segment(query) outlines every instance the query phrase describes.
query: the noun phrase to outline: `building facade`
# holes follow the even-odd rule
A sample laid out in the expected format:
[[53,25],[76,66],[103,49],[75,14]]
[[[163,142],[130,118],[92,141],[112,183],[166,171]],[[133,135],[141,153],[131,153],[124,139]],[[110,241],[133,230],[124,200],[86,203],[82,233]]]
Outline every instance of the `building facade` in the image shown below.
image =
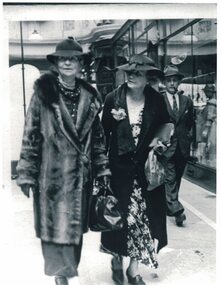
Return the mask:
[[[11,67],[21,62],[21,39],[24,53],[23,62],[37,68],[41,74],[50,68],[45,55],[54,51],[56,43],[67,36],[73,36],[82,44],[85,55],[82,76],[95,85],[104,98],[112,90],[125,81],[124,73],[114,71],[115,66],[126,62],[132,54],[145,54],[152,58],[161,69],[171,63],[177,65],[185,77],[180,85],[180,89],[193,100],[195,117],[195,122],[192,135],[191,159],[186,173],[201,181],[206,174],[215,177],[216,171],[216,89],[217,67],[217,23],[216,19],[197,18],[193,19],[113,20],[87,21],[52,21],[30,22],[11,22],[9,32],[9,62]],[[208,99],[204,90],[207,85],[214,89],[212,101]],[[210,127],[207,138],[202,138],[203,127],[209,119]]]

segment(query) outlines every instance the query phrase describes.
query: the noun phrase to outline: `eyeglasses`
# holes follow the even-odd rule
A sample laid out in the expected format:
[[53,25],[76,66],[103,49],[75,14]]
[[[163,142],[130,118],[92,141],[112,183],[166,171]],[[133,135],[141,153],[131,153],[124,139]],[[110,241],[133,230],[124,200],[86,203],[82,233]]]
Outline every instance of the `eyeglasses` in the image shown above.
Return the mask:
[[133,75],[137,77],[144,76],[142,75],[144,74],[139,71],[133,70],[129,70],[131,71],[126,71],[126,74],[129,76]]
[[74,56],[70,57],[66,56],[68,57],[60,56],[58,57],[58,61],[63,62],[67,61],[67,60],[71,62],[79,61],[77,57]]

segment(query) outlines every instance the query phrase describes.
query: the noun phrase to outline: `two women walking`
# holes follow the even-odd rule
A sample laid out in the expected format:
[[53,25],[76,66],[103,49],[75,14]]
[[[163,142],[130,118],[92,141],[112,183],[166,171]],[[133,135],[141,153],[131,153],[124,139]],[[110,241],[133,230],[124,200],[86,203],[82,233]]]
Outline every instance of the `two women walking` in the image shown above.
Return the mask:
[[56,285],[79,284],[78,275],[78,265],[80,261],[83,235],[88,229],[89,214],[93,183],[96,178],[101,184],[107,184],[111,174],[111,188],[119,202],[126,218],[124,228],[119,231],[101,233],[101,242],[103,251],[113,254],[112,267],[112,276],[114,281],[119,284],[123,283],[123,268],[122,257],[128,256],[130,261],[126,274],[130,284],[139,285],[145,284],[139,272],[139,262],[156,269],[158,265],[156,254],[167,244],[166,219],[166,209],[164,184],[151,191],[147,191],[147,183],[144,172],[144,165],[150,150],[149,145],[159,127],[170,120],[164,99],[149,83],[149,78],[161,77],[162,73],[150,58],[143,55],[134,55],[127,64],[117,67],[126,73],[127,81],[107,96],[104,105],[101,124],[99,114],[102,108],[101,96],[92,86],[80,78],[80,57],[82,53],[82,48],[73,38],[69,38],[57,44],[55,52],[46,57],[55,66],[57,74],[47,73],[42,75],[35,83],[35,90],[31,100],[26,119],[20,159],[17,167],[18,177],[17,182],[24,194],[29,197],[29,190],[33,190],[36,235],[41,239],[42,250],[45,263],[45,274],[55,277]]

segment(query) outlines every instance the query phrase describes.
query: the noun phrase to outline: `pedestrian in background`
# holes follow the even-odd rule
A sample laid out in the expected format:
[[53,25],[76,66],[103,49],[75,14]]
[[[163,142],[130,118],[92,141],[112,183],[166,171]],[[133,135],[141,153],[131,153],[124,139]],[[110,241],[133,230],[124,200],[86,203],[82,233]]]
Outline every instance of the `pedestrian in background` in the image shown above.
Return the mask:
[[184,213],[184,208],[179,199],[179,191],[180,187],[181,179],[183,175],[186,164],[190,154],[191,136],[191,129],[193,125],[194,121],[193,114],[193,105],[192,101],[189,97],[182,94],[182,91],[178,91],[178,87],[183,76],[175,65],[170,65],[164,68],[164,83],[166,87],[166,91],[163,93],[170,117],[175,126],[175,133],[173,142],[171,146],[167,151],[167,154],[170,158],[167,163],[167,173],[165,183],[166,194],[167,204],[167,216],[174,216],[177,226],[183,226],[183,222],[186,220],[186,216]]
[[148,84],[148,76],[154,75],[161,76],[162,72],[158,69],[150,58],[144,55],[133,55],[128,64],[120,65],[117,69],[126,72],[127,78],[127,82],[106,96],[103,112],[102,121],[105,133],[111,172],[111,186],[114,194],[119,201],[125,216],[126,220],[123,230],[102,233],[101,239],[102,251],[113,254],[112,263],[112,277],[116,284],[123,284],[123,278],[124,280],[122,257],[126,256],[130,257],[130,262],[126,272],[129,283],[135,285],[144,285],[145,283],[139,273],[139,262],[144,264],[153,268],[158,268],[158,263],[156,257],[156,253],[167,244],[166,217],[166,207],[164,185],[162,185],[150,192],[147,191],[147,183],[144,171],[144,165],[150,150],[149,145],[153,138],[158,127],[170,120],[164,99],[159,93]]
[[88,229],[88,218],[93,182],[95,176],[102,183],[107,183],[110,172],[108,168],[108,160],[105,153],[104,134],[98,114],[101,110],[101,96],[93,87],[83,80],[78,78],[80,74],[81,68],[79,59],[82,54],[82,49],[78,42],[71,37],[58,43],[54,53],[47,55],[47,59],[53,64],[59,74],[45,73],[35,82],[34,91],[28,110],[26,118],[20,158],[17,168],[18,176],[17,183],[25,195],[29,197],[30,188],[33,192],[36,236],[41,239],[41,243],[45,264],[45,275],[55,276],[56,285],[79,284],[78,273],[78,265],[80,261],[82,245],[82,236]]

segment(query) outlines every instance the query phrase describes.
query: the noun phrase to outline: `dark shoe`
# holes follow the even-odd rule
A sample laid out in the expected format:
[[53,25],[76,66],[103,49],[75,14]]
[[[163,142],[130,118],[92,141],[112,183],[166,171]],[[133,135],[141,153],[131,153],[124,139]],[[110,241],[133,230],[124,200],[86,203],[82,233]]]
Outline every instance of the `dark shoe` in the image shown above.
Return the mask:
[[123,261],[121,257],[113,257],[111,261],[112,277],[112,279],[115,283],[117,285],[123,284],[124,279],[123,268]]
[[180,227],[184,226],[183,225],[183,223],[186,219],[186,218],[185,214],[180,214],[180,215],[175,217],[176,225]]
[[135,275],[137,276],[133,277],[128,273],[128,269],[127,268],[126,273],[128,280],[128,282],[133,285],[146,285],[146,283],[145,283],[140,275]]
[[57,276],[56,275],[55,280],[56,285],[68,285],[68,282],[66,277],[62,276]]

